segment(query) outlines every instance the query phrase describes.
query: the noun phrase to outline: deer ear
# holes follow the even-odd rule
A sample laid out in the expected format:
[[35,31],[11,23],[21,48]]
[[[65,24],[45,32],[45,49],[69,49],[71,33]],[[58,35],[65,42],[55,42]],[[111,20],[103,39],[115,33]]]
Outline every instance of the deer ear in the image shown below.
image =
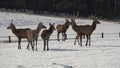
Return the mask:
[[55,25],[55,23],[52,24]]
[[96,20],[97,17],[95,16],[97,15],[93,15],[93,20]]
[[67,20],[66,18],[66,22],[69,22],[68,18]]
[[71,21],[75,21],[75,19],[71,18]]
[[51,25],[51,23],[48,24]]
[[43,24],[41,21],[39,24]]
[[12,22],[11,25],[14,25]]

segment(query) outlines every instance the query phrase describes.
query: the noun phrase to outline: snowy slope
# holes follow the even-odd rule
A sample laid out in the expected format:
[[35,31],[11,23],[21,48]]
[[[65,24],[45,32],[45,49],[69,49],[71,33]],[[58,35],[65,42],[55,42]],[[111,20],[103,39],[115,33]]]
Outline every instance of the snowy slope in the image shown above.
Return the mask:
[[[118,35],[114,35],[114,34],[101,39],[103,38],[97,38],[93,36],[92,39],[91,46],[89,47],[88,45],[87,47],[83,45],[83,47],[81,47],[78,45],[74,45],[74,40],[68,40],[64,42],[60,41],[61,42],[55,41],[50,41],[49,43],[50,51],[43,51],[43,41],[39,41],[38,44],[38,51],[34,51],[30,50],[30,51],[26,49],[27,43],[28,42],[22,42],[22,49],[20,50],[17,49],[17,43],[4,43],[0,42],[0,68],[119,68],[120,66],[120,38]],[[57,24],[55,25],[64,23],[65,19],[66,18],[47,17],[45,16],[31,15],[20,13],[10,13],[0,12],[0,36],[6,36],[11,35],[9,36],[14,36],[11,31],[6,29],[6,28],[10,23],[11,19],[13,19],[15,24],[17,28],[30,28],[35,29],[38,23],[41,22],[48,27],[49,27],[48,23],[50,22],[54,22]],[[101,32],[108,33],[119,33],[120,31],[120,26],[119,24],[115,24],[112,22],[99,21],[101,22],[100,26],[99,24],[94,32],[95,33],[103,33]],[[76,21],[78,25],[91,24],[92,22],[92,20],[88,20],[78,19]],[[69,34],[75,34],[75,33],[70,26],[67,32]],[[56,35],[56,31],[54,31],[53,35]],[[85,44],[85,40],[83,40],[83,44]],[[76,35],[73,35],[73,39],[75,36]]]

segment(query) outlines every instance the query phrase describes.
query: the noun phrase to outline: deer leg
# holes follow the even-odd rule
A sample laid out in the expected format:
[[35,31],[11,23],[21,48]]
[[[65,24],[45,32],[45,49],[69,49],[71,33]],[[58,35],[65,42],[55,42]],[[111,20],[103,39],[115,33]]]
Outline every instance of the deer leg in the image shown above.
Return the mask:
[[34,47],[33,43],[35,42],[31,41],[31,43],[30,41],[32,49],[34,52]]
[[64,33],[62,33],[62,41],[64,41]]
[[29,49],[29,43],[28,41],[28,45],[26,49],[30,50]]
[[21,49],[21,38],[18,38],[18,42],[19,44],[18,45],[18,49]]
[[67,40],[66,39],[66,35],[63,31],[63,41]]
[[44,52],[45,50],[46,44],[46,40],[44,40]]
[[80,45],[79,38],[79,36],[76,37],[78,38],[76,38],[78,42],[78,45]]
[[36,52],[37,50],[37,40],[39,39],[36,39]]
[[65,41],[65,35],[66,34],[62,33],[62,41]]
[[32,45],[35,46],[35,40],[32,40]]
[[78,45],[80,45],[80,35],[77,36]]
[[57,34],[58,41],[61,41],[59,39],[59,35],[60,33]]
[[76,45],[76,40],[77,36],[76,35],[74,45]]
[[77,37],[76,35],[74,45],[76,45],[76,39],[78,42],[79,45],[79,38],[78,40],[79,34],[77,34]]
[[47,40],[47,52],[49,49],[49,45],[48,47],[49,40]]
[[88,35],[86,36],[87,38],[86,45],[87,47],[88,39]]
[[75,40],[74,45],[76,45],[76,37]]
[[65,31],[64,34],[64,41],[67,40],[67,35]]
[[80,36],[80,44],[82,47],[82,33]]
[[26,49],[30,50],[29,49],[29,44],[30,42],[28,38],[27,37],[28,44]]
[[85,35],[83,33],[83,39],[85,39]]
[[89,47],[91,44],[91,36],[89,36]]
[[65,32],[65,40],[67,40],[67,34]]
[[67,39],[67,35],[64,31],[63,33],[64,37],[63,35],[64,41]]

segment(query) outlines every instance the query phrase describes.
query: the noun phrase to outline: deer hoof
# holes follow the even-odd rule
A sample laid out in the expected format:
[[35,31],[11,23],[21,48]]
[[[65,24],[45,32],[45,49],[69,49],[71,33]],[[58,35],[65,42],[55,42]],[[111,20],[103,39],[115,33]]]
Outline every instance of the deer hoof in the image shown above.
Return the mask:
[[47,51],[49,50],[48,48]]
[[21,49],[19,46],[18,49]]

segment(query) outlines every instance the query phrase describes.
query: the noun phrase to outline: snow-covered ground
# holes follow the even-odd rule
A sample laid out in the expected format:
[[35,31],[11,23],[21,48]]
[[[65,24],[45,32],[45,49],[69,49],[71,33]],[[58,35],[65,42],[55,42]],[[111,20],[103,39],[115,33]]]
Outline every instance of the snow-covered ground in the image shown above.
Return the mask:
[[[92,39],[91,44],[93,44],[89,47],[88,45],[87,47],[83,45],[83,47],[80,47],[77,43],[77,45],[72,44],[74,43],[74,39],[68,40],[64,42],[63,41],[57,42],[59,41],[50,41],[49,44],[50,50],[48,51],[43,51],[43,41],[38,41],[38,51],[34,51],[30,50],[30,51],[26,49],[27,45],[27,42],[22,42],[22,49],[20,50],[17,49],[18,44],[17,42],[13,43],[6,43],[0,42],[0,68],[120,68],[120,38],[118,34],[113,34],[109,35],[106,35],[105,38],[95,37],[95,35],[92,35]],[[35,29],[38,23],[42,21],[45,26],[49,27],[49,22],[55,22],[56,26],[58,24],[63,24],[65,20],[65,18],[50,17],[35,15],[31,15],[20,13],[10,13],[0,12],[0,37],[3,36],[14,36],[11,31],[6,29],[9,24],[10,24],[12,19],[14,20],[14,24],[15,24],[17,28],[30,28]],[[113,22],[107,22],[100,20],[101,24],[97,25],[97,27],[94,33],[119,33],[120,31],[120,24],[116,24]],[[92,20],[82,19],[77,19],[76,21],[78,25],[91,24],[92,22]],[[67,32],[69,34],[75,34],[75,33],[70,26]],[[67,37],[69,37],[75,37],[75,35],[71,35]],[[51,35],[56,35],[56,29],[53,34]],[[6,39],[4,38],[0,38],[0,40]],[[85,44],[85,40],[83,40],[83,44]],[[54,38],[56,38],[55,36]]]

